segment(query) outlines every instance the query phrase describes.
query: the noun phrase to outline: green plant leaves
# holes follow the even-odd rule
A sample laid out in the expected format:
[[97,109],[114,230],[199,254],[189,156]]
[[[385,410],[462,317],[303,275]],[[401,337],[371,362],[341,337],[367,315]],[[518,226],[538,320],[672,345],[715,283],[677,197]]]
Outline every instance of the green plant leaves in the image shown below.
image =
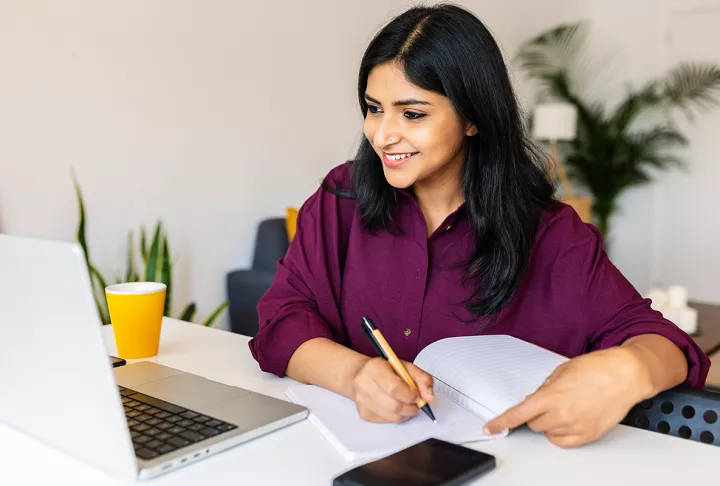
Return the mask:
[[[539,84],[538,100],[552,98],[572,103],[579,113],[576,140],[560,144],[569,177],[591,191],[593,198],[593,211],[601,230],[606,235],[609,220],[615,209],[618,197],[629,187],[650,182],[652,178],[652,170],[683,167],[683,161],[671,151],[687,144],[686,138],[671,124],[670,109],[680,109],[692,120],[692,108],[708,108],[720,104],[720,66],[704,63],[681,63],[665,76],[647,81],[640,89],[629,89],[625,98],[611,111],[604,103],[583,99],[580,94],[583,82],[581,74],[603,67],[601,63],[592,63],[586,53],[587,39],[587,22],[561,25],[539,35],[522,45],[516,57],[528,77]],[[641,115],[652,109],[659,109],[663,121],[643,130],[637,130],[634,124]]]
[[146,265],[145,281],[151,282],[155,281],[157,272],[160,252],[162,226],[160,222],[157,222],[155,229],[153,239],[150,249]]
[[209,327],[213,326],[215,321],[220,315],[228,306],[228,301],[224,302],[214,309],[202,323],[203,326]]
[[[144,276],[144,281],[160,282],[166,285],[166,296],[164,312],[164,316],[170,316],[174,286],[172,275],[173,263],[168,238],[163,228],[162,222],[158,221],[155,226],[152,240],[149,249],[147,243],[147,234],[144,226],[140,227],[139,249],[142,262],[145,267],[144,271],[138,272],[135,266],[135,245],[132,231],[128,231],[124,282],[133,282],[140,281],[140,275]],[[87,221],[83,196],[74,171],[72,177],[78,203],[79,217],[76,235],[77,240],[83,250],[93,290],[93,296],[97,306],[99,315],[103,324],[109,324],[110,320],[105,293],[106,281],[96,267],[92,264],[86,235]],[[223,302],[201,323],[205,326],[212,326],[227,307],[229,303]],[[196,313],[196,303],[191,301],[180,314],[179,319],[191,323]],[[122,279],[118,275],[116,283],[121,283]]]
[[183,321],[191,322],[194,317],[196,310],[196,304],[193,302],[186,307],[180,315],[179,319]]

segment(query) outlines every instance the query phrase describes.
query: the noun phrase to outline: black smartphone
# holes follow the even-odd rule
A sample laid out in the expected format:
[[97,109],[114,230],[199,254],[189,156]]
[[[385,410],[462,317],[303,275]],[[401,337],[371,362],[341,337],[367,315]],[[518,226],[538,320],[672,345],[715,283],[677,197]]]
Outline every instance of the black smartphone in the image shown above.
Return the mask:
[[122,366],[126,364],[126,360],[121,358],[110,356],[108,357],[110,358],[113,368],[116,367]]
[[426,440],[389,456],[352,469],[334,479],[333,486],[459,486],[495,468],[496,462],[494,456],[459,445],[433,438]]

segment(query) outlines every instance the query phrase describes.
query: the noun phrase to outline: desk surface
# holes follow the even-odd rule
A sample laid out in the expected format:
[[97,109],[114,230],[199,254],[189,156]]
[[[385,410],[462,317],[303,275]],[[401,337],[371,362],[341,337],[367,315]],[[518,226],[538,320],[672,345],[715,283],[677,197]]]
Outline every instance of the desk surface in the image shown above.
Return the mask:
[[[647,484],[660,485],[699,484],[717,476],[720,459],[720,448],[623,426],[619,426],[601,440],[580,448],[565,450],[553,446],[542,436],[523,428],[500,440],[474,443],[469,446],[497,456],[498,468],[477,482],[483,486],[501,485],[505,486],[538,484],[569,485]],[[147,483],[159,486],[208,484],[213,486],[247,484],[331,485],[333,477],[351,467],[308,421],[303,421],[156,479]],[[287,378],[282,379],[260,372],[248,349],[247,337],[166,318],[163,327],[160,351],[153,361],[222,382],[281,398],[286,387],[295,382]],[[117,480],[74,458],[67,456],[0,424],[0,484],[65,484],[70,480],[76,485],[132,484]],[[111,329],[108,325],[104,330],[109,354],[116,352]]]

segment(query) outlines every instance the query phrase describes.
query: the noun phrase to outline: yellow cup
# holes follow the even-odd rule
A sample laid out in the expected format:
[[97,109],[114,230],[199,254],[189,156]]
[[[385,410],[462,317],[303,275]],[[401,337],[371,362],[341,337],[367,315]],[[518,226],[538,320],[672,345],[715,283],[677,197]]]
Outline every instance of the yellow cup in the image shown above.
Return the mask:
[[157,354],[160,340],[160,335],[166,295],[166,285],[162,283],[150,282],[131,282],[107,286],[105,290],[112,325],[119,357],[130,359],[148,358]]

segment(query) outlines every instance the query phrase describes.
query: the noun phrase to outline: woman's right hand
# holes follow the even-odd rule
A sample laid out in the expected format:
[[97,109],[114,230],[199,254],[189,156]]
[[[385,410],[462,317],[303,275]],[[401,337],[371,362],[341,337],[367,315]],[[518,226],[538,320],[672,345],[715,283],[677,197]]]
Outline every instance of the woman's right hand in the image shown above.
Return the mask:
[[[418,398],[418,392],[412,389],[396,374],[390,365],[385,359],[378,357],[366,361],[354,375],[352,387],[352,396],[361,417],[367,421],[383,423],[404,421],[414,416],[419,410],[416,404]],[[411,363],[403,361],[403,364],[419,389],[420,397],[429,403],[433,401],[433,377]]]

